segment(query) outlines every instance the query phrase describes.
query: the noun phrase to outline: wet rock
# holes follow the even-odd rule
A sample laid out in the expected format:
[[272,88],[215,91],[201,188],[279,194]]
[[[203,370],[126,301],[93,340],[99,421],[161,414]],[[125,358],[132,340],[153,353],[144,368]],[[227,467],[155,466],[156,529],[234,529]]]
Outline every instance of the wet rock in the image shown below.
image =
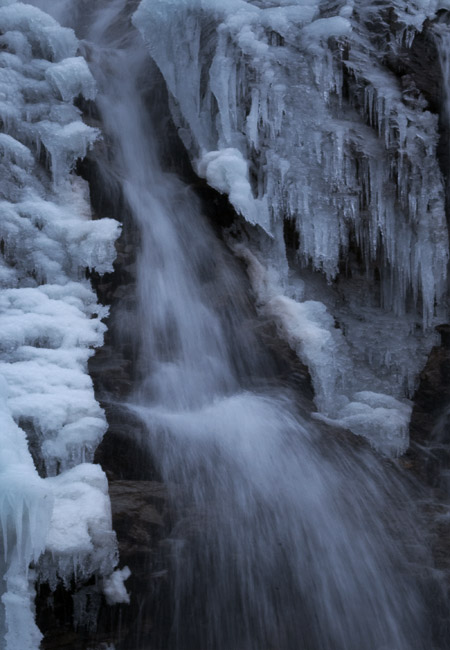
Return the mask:
[[168,513],[167,504],[168,495],[166,487],[162,483],[154,481],[134,481],[121,480],[110,482],[109,490],[111,501],[114,528],[118,534],[121,563],[128,563],[129,559],[139,555],[151,554],[166,530]]
[[401,78],[403,91],[407,95],[415,95],[419,98],[417,93],[421,93],[428,103],[428,106],[422,106],[438,113],[440,109],[442,83],[436,44],[433,32],[433,24],[427,21],[422,32],[416,34],[411,48],[401,50],[395,54],[391,51],[386,58],[386,65]]
[[434,347],[420,376],[419,385],[414,397],[414,405],[410,430],[411,448],[408,455],[415,469],[426,482],[434,487],[440,487],[447,492],[445,474],[450,468],[450,326],[446,324],[436,328],[441,335],[441,345]]
[[118,535],[121,566],[128,566],[131,571],[131,576],[126,582],[126,587],[130,595],[130,605],[104,606],[99,615],[98,630],[108,631],[114,641],[117,650],[150,650],[158,648],[162,638],[166,636],[169,630],[168,593],[169,585],[168,581],[169,573],[168,555],[162,542],[167,535],[170,525],[167,489],[162,483],[155,481],[139,481],[119,480],[110,482],[110,493],[114,528]]

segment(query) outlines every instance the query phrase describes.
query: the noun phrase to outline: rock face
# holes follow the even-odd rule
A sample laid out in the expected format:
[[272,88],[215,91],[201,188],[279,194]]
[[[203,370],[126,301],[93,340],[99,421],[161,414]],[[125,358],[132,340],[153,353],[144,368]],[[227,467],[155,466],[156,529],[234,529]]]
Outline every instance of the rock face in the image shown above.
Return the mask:
[[428,484],[439,489],[448,495],[450,486],[447,475],[450,465],[450,325],[442,325],[437,328],[440,332],[442,341],[440,346],[434,347],[420,376],[419,385],[414,397],[414,407],[411,422],[411,447],[410,454],[414,461],[421,476]]
[[[444,98],[442,73],[437,45],[436,22],[447,24],[450,20],[449,12],[441,11],[434,21],[426,20],[423,26],[423,30],[415,36],[411,48],[402,50],[395,56],[391,52],[386,58],[386,64],[398,77],[401,83],[405,99],[413,105],[426,100],[424,108],[428,108],[439,117],[439,132],[440,138],[437,149],[437,155],[442,174],[447,181],[447,205],[448,207],[448,180],[450,168],[450,160],[449,147],[450,137],[448,121],[443,114],[443,102]],[[447,206],[447,222],[449,219],[449,215]]]
[[130,603],[123,605],[106,605],[95,584],[85,586],[86,607],[91,610],[91,626],[83,629],[73,629],[74,600],[70,592],[60,587],[52,594],[46,586],[42,586],[38,599],[38,623],[45,635],[42,650],[80,650],[109,648],[112,642],[118,650],[147,650],[165,647],[165,637],[169,628],[168,597],[168,555],[164,540],[170,529],[170,521],[166,489],[161,483],[154,481],[113,480],[109,482],[114,528],[118,536],[121,565],[129,567],[132,576],[125,583],[130,596]]
[[167,492],[165,486],[155,481],[133,481],[119,480],[110,482],[110,492],[113,514],[113,524],[119,538],[119,550],[122,564],[130,567],[131,575],[126,584],[130,594],[130,604],[105,608],[100,612],[98,627],[109,629],[117,648],[143,650],[154,648],[165,647],[164,638],[169,628],[168,592],[168,559],[164,540],[170,529],[170,519]]

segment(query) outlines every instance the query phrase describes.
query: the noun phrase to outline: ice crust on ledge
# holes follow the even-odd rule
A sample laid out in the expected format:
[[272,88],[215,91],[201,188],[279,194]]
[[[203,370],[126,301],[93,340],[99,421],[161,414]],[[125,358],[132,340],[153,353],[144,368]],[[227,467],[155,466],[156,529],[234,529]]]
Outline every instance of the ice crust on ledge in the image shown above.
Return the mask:
[[115,553],[116,538],[113,532],[107,480],[104,473],[99,466],[91,463],[80,464],[54,477],[46,479],[50,486],[55,499],[51,520],[46,539],[45,554],[40,561],[40,578],[49,583],[52,588],[56,587],[58,579],[62,579],[68,585],[72,576],[77,580],[85,579],[94,573],[109,578],[113,570],[116,558]]
[[227,194],[235,209],[251,223],[260,225],[270,234],[270,223],[261,215],[267,215],[267,207],[264,201],[259,201],[254,199],[249,179],[248,165],[239,150],[232,148],[227,148],[222,150],[209,152],[198,162],[197,169],[200,176],[205,178],[209,185],[220,192]]
[[[347,395],[372,391],[399,399],[398,418],[385,413],[390,424],[383,426],[383,413],[367,399],[358,409],[367,415],[367,426],[360,425],[364,416],[347,407],[341,419],[383,446],[389,429],[399,431],[398,451],[406,446],[409,408],[403,408],[403,399],[413,395],[419,370],[436,340],[432,326],[446,317],[443,309],[449,252],[442,177],[437,160],[438,123],[418,91],[414,101],[384,60],[408,49],[428,18],[449,4],[438,0],[372,2],[368,0],[302,1],[234,0],[226,3],[215,0],[142,0],[133,18],[168,86],[172,115],[198,174],[217,190],[228,195],[235,208],[249,223],[260,226],[270,237],[262,237],[256,228],[253,240],[266,267],[276,266],[280,275],[278,310],[295,314],[299,324],[313,308],[320,321],[328,317],[327,333],[334,331],[333,320],[340,324],[340,337],[355,376],[355,385]],[[314,378],[317,404],[327,418],[324,396],[335,379],[318,370],[334,364],[330,346],[307,362]],[[297,235],[296,251],[285,252],[283,222]],[[304,288],[300,306],[297,287],[300,283]],[[298,353],[306,360],[304,343]]]
[[73,101],[79,94],[90,100],[96,97],[95,83],[84,59],[77,56],[78,44],[74,33],[37,8],[20,2],[0,0],[0,313],[0,568],[1,572],[0,641],[1,650],[38,650],[41,635],[34,622],[33,601],[35,579],[56,585],[57,581],[83,580],[94,573],[108,580],[117,563],[116,539],[112,529],[106,477],[99,466],[92,464],[93,454],[106,429],[105,415],[96,401],[87,368],[88,359],[103,342],[107,309],[99,304],[86,275],[87,268],[102,273],[111,271],[120,224],[111,219],[92,220],[87,183],[70,172],[100,136],[98,130],[84,124]]
[[349,429],[356,435],[365,436],[374,447],[387,456],[396,456],[404,452],[408,445],[408,429],[412,406],[407,399],[400,400],[381,392],[358,390],[359,378],[347,343],[340,329],[336,329],[334,319],[322,302],[284,296],[281,280],[275,268],[265,265],[245,246],[234,245],[235,253],[245,261],[258,306],[263,315],[274,319],[281,335],[310,370],[315,392],[315,400],[318,410],[315,417],[332,425]]

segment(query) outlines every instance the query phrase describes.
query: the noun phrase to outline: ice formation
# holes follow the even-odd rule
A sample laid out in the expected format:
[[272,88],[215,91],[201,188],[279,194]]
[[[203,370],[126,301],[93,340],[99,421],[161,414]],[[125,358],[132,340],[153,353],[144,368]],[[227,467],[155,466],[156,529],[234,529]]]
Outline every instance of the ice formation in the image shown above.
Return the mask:
[[[198,172],[214,189],[227,194],[235,208],[249,223],[258,225],[266,234],[254,230],[252,252],[267,268],[276,267],[280,283],[277,311],[291,323],[281,330],[311,369],[319,411],[369,438],[380,449],[405,449],[410,406],[403,399],[412,395],[416,378],[435,339],[432,327],[442,315],[448,253],[443,181],[436,157],[437,116],[431,113],[417,90],[402,86],[397,76],[384,65],[385,58],[409,47],[425,21],[450,3],[438,0],[379,2],[355,0],[344,2],[241,0],[142,0],[133,19],[163,75],[170,93],[171,110],[181,137]],[[337,378],[320,371],[343,354],[348,386],[328,388]],[[283,220],[298,234],[295,253],[285,254]],[[324,346],[311,346],[311,330],[307,323],[320,323]],[[366,395],[373,391],[385,395],[383,405]]]
[[114,571],[111,575],[104,580],[103,589],[108,604],[129,603],[130,599],[129,595],[126,590],[124,583],[130,576],[132,571],[127,567],[122,568],[124,569]]
[[74,33],[37,8],[12,0],[0,0],[0,414],[0,479],[1,577],[0,648],[10,650],[38,650],[41,636],[32,616],[35,579],[49,581],[53,587],[60,578],[66,582],[96,573],[107,578],[116,566],[116,542],[112,527],[106,477],[100,467],[92,464],[93,454],[106,429],[105,416],[96,401],[86,365],[95,347],[102,345],[107,309],[99,304],[86,276],[86,268],[103,273],[112,269],[119,226],[113,219],[92,220],[87,183],[70,172],[99,136],[99,131],[84,124],[73,100],[81,94],[88,99],[95,98],[95,83],[83,58],[77,56],[78,43]]
[[387,455],[395,456],[404,452],[408,445],[408,429],[411,412],[411,405],[408,400],[400,400],[380,392],[358,390],[359,376],[355,382],[353,365],[347,342],[340,329],[334,328],[334,320],[323,302],[315,300],[300,300],[284,295],[279,276],[274,269],[268,270],[249,249],[243,246],[234,246],[235,253],[246,261],[251,282],[256,294],[258,307],[265,315],[274,319],[282,336],[299,357],[309,368],[315,389],[315,399],[318,410],[316,417],[330,424],[346,428],[356,434],[365,436],[372,445]]

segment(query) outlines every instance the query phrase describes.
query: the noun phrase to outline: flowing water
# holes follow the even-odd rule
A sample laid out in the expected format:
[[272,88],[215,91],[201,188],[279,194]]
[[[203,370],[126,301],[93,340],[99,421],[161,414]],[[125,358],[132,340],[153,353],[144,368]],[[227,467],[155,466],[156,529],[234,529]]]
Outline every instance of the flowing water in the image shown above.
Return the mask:
[[[148,70],[144,46],[132,28],[123,29],[125,0],[116,0],[92,11],[84,36],[86,53],[100,90],[97,102],[111,156],[111,173],[120,178],[126,203],[141,235],[138,263],[138,308],[133,320],[139,353],[136,362],[140,379],[128,406],[146,422],[146,444],[163,479],[172,490],[176,521],[171,536],[171,630],[168,645],[173,650],[422,650],[432,648],[421,592],[412,563],[421,561],[421,545],[413,526],[408,491],[390,468],[365,449],[356,449],[319,430],[300,409],[293,389],[277,381],[275,364],[252,329],[253,317],[247,305],[241,271],[204,218],[195,194],[174,176],[163,172],[157,157],[157,144],[142,91]],[[72,4],[62,4],[67,22]]]

